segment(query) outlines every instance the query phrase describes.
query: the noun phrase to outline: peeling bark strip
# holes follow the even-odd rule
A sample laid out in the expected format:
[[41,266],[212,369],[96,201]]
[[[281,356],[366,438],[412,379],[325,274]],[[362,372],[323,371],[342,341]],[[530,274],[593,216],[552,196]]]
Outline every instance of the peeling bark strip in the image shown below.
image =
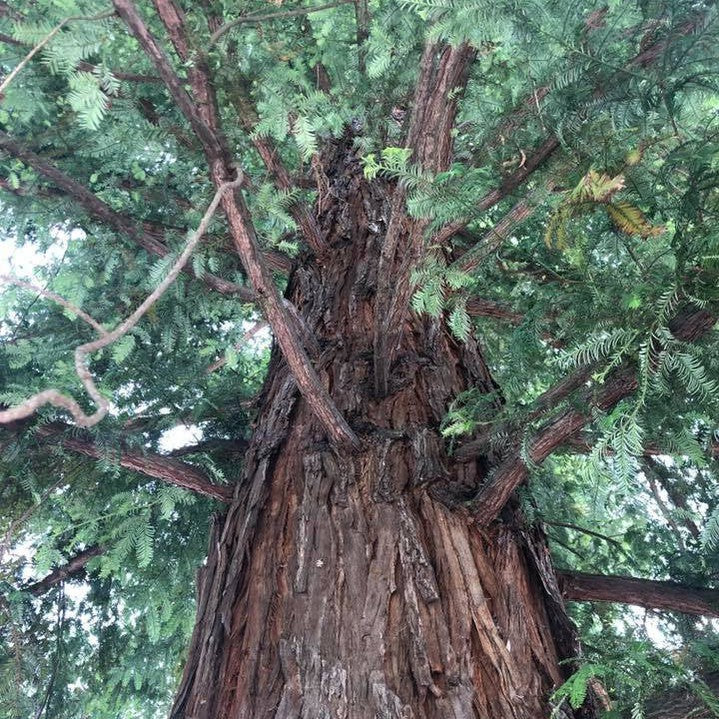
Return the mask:
[[[323,382],[331,387],[337,407],[362,433],[360,452],[329,448],[279,353],[273,355],[255,432],[246,455],[245,474],[227,514],[214,528],[206,563],[199,573],[197,621],[183,678],[171,714],[172,719],[268,718],[279,719],[535,719],[548,715],[547,696],[573,669],[561,661],[577,655],[576,637],[565,614],[542,533],[527,530],[520,515],[512,508],[504,509],[503,520],[483,533],[456,500],[474,495],[487,474],[487,457],[459,463],[447,455],[438,429],[449,402],[469,385],[494,396],[496,389],[476,342],[457,343],[440,319],[406,316],[399,333],[397,358],[389,370],[387,395],[378,398],[373,383],[372,329],[375,325],[378,256],[392,198],[385,181],[367,182],[348,135],[325,160],[331,199],[318,214],[319,225],[332,249],[330,262],[304,265],[291,275],[287,295],[322,350],[316,363]],[[594,718],[590,705],[567,716]]]
[[561,591],[567,601],[597,601],[630,604],[652,609],[660,609],[719,618],[719,590],[685,586],[675,582],[640,579],[622,576],[607,576],[576,572],[558,572]]

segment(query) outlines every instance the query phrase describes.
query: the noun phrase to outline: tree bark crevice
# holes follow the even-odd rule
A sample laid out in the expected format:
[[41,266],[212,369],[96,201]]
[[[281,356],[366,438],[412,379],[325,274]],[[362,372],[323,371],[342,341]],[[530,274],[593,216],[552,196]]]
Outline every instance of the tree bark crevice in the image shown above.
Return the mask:
[[[397,329],[397,358],[390,366],[388,392],[379,398],[374,391],[372,330],[376,317],[378,227],[391,202],[391,186],[365,180],[348,138],[338,143],[328,173],[332,198],[317,219],[332,249],[331,262],[305,265],[291,275],[286,293],[323,350],[316,368],[338,408],[364,438],[361,450],[352,453],[330,445],[278,352],[274,352],[255,432],[246,455],[245,474],[227,514],[215,530],[206,567],[201,570],[197,622],[183,679],[171,715],[172,719],[243,717],[362,719],[373,717],[531,719],[547,714],[547,697],[571,670],[561,660],[576,657],[577,641],[560,599],[548,599],[549,576],[539,579],[536,557],[546,550],[546,539],[526,529],[516,509],[507,506],[502,520],[482,531],[456,497],[476,493],[489,467],[485,457],[457,463],[446,452],[439,428],[448,404],[469,386],[500,396],[476,340],[458,344],[442,320],[407,314]],[[565,638],[554,637],[560,624]]]

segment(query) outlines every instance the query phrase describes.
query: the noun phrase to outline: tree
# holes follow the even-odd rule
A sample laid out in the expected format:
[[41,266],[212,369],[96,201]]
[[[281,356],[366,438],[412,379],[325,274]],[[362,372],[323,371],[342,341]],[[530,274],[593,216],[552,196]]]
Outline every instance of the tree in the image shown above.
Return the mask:
[[[598,3],[350,0],[302,5],[221,2],[42,0],[0,7],[2,82],[0,153],[5,229],[21,245],[56,253],[29,277],[5,272],[0,410],[5,541],[3,664],[7,716],[146,716],[162,712],[177,682],[172,719],[235,717],[584,717],[640,715],[645,698],[668,683],[681,708],[686,688],[715,715],[716,637],[717,600],[719,505],[716,482],[717,155],[716,10],[712,2]],[[639,621],[621,621],[621,602],[661,611],[682,654],[651,646]],[[185,424],[197,440],[169,451],[168,431]],[[271,353],[251,339],[266,322],[272,335]],[[206,551],[193,604],[191,575]]]

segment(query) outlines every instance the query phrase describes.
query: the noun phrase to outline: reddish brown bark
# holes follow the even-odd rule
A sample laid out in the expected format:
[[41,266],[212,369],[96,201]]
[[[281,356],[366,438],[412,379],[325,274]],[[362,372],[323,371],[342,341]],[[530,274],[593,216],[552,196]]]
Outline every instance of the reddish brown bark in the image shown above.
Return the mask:
[[[446,454],[438,427],[451,399],[470,385],[492,393],[496,389],[476,342],[457,343],[441,320],[407,315],[400,326],[397,360],[391,365],[386,396],[375,395],[372,379],[372,329],[375,325],[378,249],[391,196],[383,182],[367,183],[347,138],[325,162],[335,201],[318,214],[319,224],[332,251],[332,262],[306,263],[291,276],[287,294],[322,349],[316,367],[337,406],[362,438],[362,449],[354,453],[328,445],[323,430],[277,352],[272,361],[257,427],[246,456],[245,476],[236,499],[214,529],[206,566],[200,569],[197,622],[183,678],[171,715],[172,719],[218,719],[222,717],[336,717],[366,719],[377,717],[531,719],[548,715],[547,697],[571,669],[560,662],[578,651],[550,565],[544,536],[526,529],[517,509],[506,507],[502,521],[483,532],[461,507],[461,498],[472,496],[487,473],[487,457],[460,464]],[[589,706],[575,716],[595,716]]]
[[650,580],[621,576],[609,576],[565,571],[558,573],[561,590],[565,599],[572,601],[595,601],[631,604],[652,609],[660,609],[719,618],[719,590],[685,586],[676,582]]
[[[397,356],[399,341],[398,329],[403,325],[413,288],[411,274],[421,261],[425,251],[424,233],[429,221],[424,219],[409,219],[405,209],[406,187],[400,185],[394,189],[389,211],[389,218],[380,251],[377,275],[375,323],[373,329],[374,381],[376,394],[380,396],[388,393],[388,377],[391,364]],[[428,41],[422,56],[419,76],[414,95],[406,145],[411,151],[411,162],[426,172],[440,172],[449,166],[453,144],[452,130],[457,112],[457,101],[468,80],[469,70],[477,51],[466,43],[453,48]]]
[[204,472],[193,466],[165,455],[146,453],[123,449],[113,454],[95,444],[89,439],[74,437],[61,437],[62,432],[67,428],[63,425],[48,424],[40,427],[37,431],[38,435],[45,438],[58,438],[64,448],[74,452],[98,459],[106,458],[115,459],[120,466],[142,474],[224,502],[230,502],[234,491],[229,487],[212,483]]

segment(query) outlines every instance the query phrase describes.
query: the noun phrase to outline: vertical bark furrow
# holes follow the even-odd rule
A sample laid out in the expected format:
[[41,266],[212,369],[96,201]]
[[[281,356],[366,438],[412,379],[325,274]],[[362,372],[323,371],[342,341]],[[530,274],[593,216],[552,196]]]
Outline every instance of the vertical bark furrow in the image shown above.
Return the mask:
[[[554,644],[551,615],[558,613],[525,544],[544,540],[521,532],[521,516],[507,508],[503,521],[481,530],[462,505],[486,477],[488,458],[459,463],[446,454],[439,428],[446,409],[459,392],[474,386],[502,403],[477,343],[457,344],[442,321],[407,316],[397,328],[397,357],[388,376],[388,393],[378,398],[372,382],[372,332],[375,327],[379,220],[390,204],[381,184],[368,185],[347,146],[336,149],[337,167],[328,175],[333,201],[325,200],[319,223],[333,253],[320,266],[309,264],[290,278],[288,295],[321,348],[317,368],[336,405],[363,440],[362,451],[353,454],[328,446],[322,429],[278,360],[274,361],[266,387],[264,408],[246,458],[246,475],[203,574],[198,620],[191,660],[171,719],[269,718],[385,719],[536,719],[548,714],[547,695],[564,677],[559,661],[568,655]],[[453,508],[438,500],[442,487]]]

